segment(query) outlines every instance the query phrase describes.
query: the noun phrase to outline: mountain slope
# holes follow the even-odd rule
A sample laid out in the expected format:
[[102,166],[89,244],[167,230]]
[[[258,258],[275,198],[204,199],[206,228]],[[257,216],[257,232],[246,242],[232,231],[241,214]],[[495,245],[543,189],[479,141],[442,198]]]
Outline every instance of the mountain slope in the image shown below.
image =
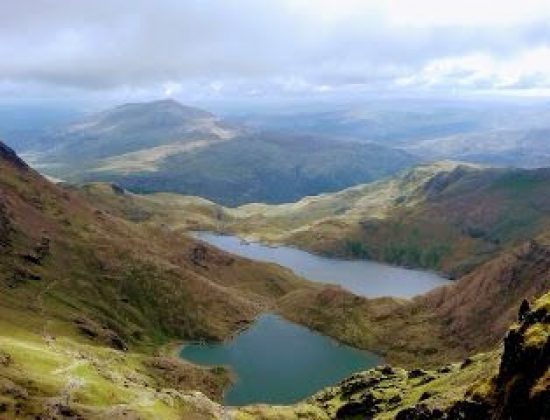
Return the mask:
[[[478,350],[491,348],[503,335],[505,320],[511,321],[513,305],[549,289],[548,249],[538,242],[513,250],[481,266],[452,286],[409,301],[387,298],[367,300],[335,287],[311,284],[280,267],[234,257],[186,237],[164,225],[163,213],[155,215],[155,207],[142,207],[148,200],[111,186],[96,185],[84,191],[52,185],[27,166],[15,153],[0,143],[0,410],[8,416],[111,418],[222,418],[228,411],[204,396],[219,399],[231,376],[222,368],[203,369],[168,356],[163,346],[180,339],[224,339],[245,326],[259,313],[269,309],[345,342],[380,352],[389,361],[404,366],[432,365],[457,360]],[[445,401],[458,382],[463,389],[494,366],[496,358],[479,356],[469,368],[456,376],[442,371],[429,387],[407,382],[408,374],[398,369],[388,384],[402,384],[408,394],[401,404],[375,400],[382,412],[406,408],[420,393],[438,391],[433,404]],[[229,411],[236,416],[296,417],[297,409],[304,418],[324,418],[356,399],[355,392],[340,398],[336,390],[296,407],[254,407]],[[547,337],[546,326],[539,321],[519,329],[526,342],[540,346]],[[547,378],[537,370],[526,379],[535,399],[547,389]],[[502,399],[512,387],[502,387],[484,393]],[[506,358],[509,371],[513,373],[513,358]],[[90,204],[93,197],[102,202],[99,207]],[[507,344],[518,351],[516,338]],[[383,385],[388,372],[380,369]],[[533,313],[540,315],[538,303]]]
[[203,369],[159,353],[162,346],[176,340],[218,340],[226,338],[250,323],[258,313],[274,305],[276,299],[297,288],[312,286],[288,271],[274,265],[256,263],[229,255],[179,235],[153,228],[135,225],[97,209],[77,192],[64,190],[50,183],[31,169],[9,149],[0,143],[0,325],[0,409],[10,415],[39,415],[47,418],[78,415],[115,418],[140,415],[146,418],[181,418],[185,412],[190,419],[212,411],[213,404],[203,396],[192,394],[189,390],[199,390],[213,398],[219,399],[230,378],[226,369]]
[[132,204],[148,211],[152,223],[167,223],[173,227],[185,229],[207,229],[236,234],[254,240],[288,244],[319,253],[344,257],[367,258],[408,266],[424,267],[442,271],[454,277],[459,277],[502,252],[546,232],[550,226],[550,207],[549,198],[550,170],[495,169],[451,162],[440,162],[414,168],[389,179],[346,189],[336,193],[307,197],[294,203],[276,205],[252,204],[229,209],[201,199],[168,194],[155,194],[148,196],[128,196],[119,203],[109,199],[109,187],[101,193],[99,185],[85,187],[90,195],[97,187],[96,201],[108,200],[110,208]]
[[417,162],[417,158],[403,151],[369,143],[343,142],[321,136],[304,136],[280,133],[255,132],[243,127],[230,124],[205,111],[184,106],[174,101],[167,100],[140,104],[129,104],[96,114],[45,135],[40,146],[25,150],[25,156],[34,166],[50,176],[74,182],[104,181],[115,182],[132,191],[147,193],[165,191],[204,196],[229,206],[258,201],[276,203],[296,200],[306,195],[337,190],[390,175]]
[[[421,249],[420,254],[400,254],[400,263],[432,263],[438,268],[450,267],[458,280],[452,286],[435,290],[410,302],[393,299],[364,299],[338,289],[296,290],[278,301],[278,310],[286,317],[350,344],[382,353],[394,362],[410,365],[421,360],[430,364],[463,357],[474,350],[490,348],[501,338],[522,299],[537,296],[549,287],[550,270],[547,213],[542,206],[548,184],[546,171],[495,170],[449,163],[418,167],[391,180],[352,188],[339,193],[310,197],[293,204],[271,206],[257,204],[228,209],[199,198],[164,194],[141,196],[122,191],[111,185],[95,184],[85,186],[83,192],[105,210],[145,225],[161,225],[175,230],[210,229],[268,241],[287,243],[332,254],[365,257],[348,247],[350,242],[382,249],[392,244],[399,244],[405,249]],[[437,266],[433,250],[445,246],[449,251],[439,262],[446,265]],[[534,216],[528,224],[515,223],[527,214]],[[368,228],[364,238],[356,233]],[[323,242],[329,233],[332,241]]]
[[388,176],[405,167],[412,165],[416,160],[407,154],[381,146],[348,142],[335,143],[328,139],[304,136],[284,136],[260,133],[255,135],[243,136],[221,144],[174,155],[166,159],[162,168],[152,173],[137,173],[121,175],[113,171],[102,173],[89,173],[79,178],[85,181],[112,181],[132,191],[145,193],[168,191],[202,196],[230,206],[253,202],[277,203],[296,200],[308,195],[337,190],[360,183]]
[[231,139],[236,133],[234,129],[212,114],[202,110],[184,106],[173,100],[161,100],[147,103],[130,103],[85,117],[80,120],[46,133],[39,149],[34,151],[44,153],[43,160],[67,164],[74,161],[83,162],[111,157],[170,144],[185,144],[199,138],[208,142]]

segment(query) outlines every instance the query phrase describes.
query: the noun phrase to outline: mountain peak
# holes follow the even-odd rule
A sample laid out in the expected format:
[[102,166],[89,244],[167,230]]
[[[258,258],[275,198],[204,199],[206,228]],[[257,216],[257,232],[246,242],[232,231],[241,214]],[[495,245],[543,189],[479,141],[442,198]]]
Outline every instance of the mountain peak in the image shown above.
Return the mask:
[[198,108],[187,106],[171,98],[162,99],[145,102],[140,102],[128,103],[118,106],[111,110],[105,111],[108,113],[115,113],[115,114],[128,112],[133,113],[164,113],[171,114],[187,118],[206,118],[215,117],[211,113]]

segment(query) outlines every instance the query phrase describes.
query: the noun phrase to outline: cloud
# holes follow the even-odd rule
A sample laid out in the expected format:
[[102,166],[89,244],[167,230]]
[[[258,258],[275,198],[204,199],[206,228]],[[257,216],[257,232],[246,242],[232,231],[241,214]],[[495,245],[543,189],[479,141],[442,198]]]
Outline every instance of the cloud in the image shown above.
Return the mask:
[[550,73],[547,51],[550,45],[550,3],[546,0],[464,0],[458,1],[430,0],[388,0],[384,2],[363,0],[128,0],[83,2],[68,0],[0,0],[0,55],[0,92],[17,91],[56,95],[71,92],[76,95],[122,94],[165,95],[326,95],[355,87],[375,91],[398,89],[503,89],[508,86],[520,89],[549,88],[550,82],[544,73]]

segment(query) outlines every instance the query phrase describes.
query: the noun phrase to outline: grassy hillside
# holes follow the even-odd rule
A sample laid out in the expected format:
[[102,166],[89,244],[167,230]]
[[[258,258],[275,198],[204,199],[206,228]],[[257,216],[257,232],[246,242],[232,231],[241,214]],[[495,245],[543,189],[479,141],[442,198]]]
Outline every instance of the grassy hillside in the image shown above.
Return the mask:
[[311,286],[288,271],[274,265],[260,264],[231,256],[181,236],[152,227],[139,226],[108,214],[92,206],[79,194],[52,185],[27,166],[12,151],[0,144],[0,348],[0,409],[9,415],[39,415],[55,418],[74,414],[113,418],[136,415],[146,418],[179,418],[186,413],[193,419],[201,412],[210,413],[215,405],[204,397],[189,392],[196,389],[217,400],[231,377],[224,368],[202,369],[161,353],[162,347],[176,340],[219,340],[227,338],[251,322],[258,313],[272,307],[277,299],[298,288]]
[[[411,302],[363,299],[338,289],[298,290],[279,300],[278,310],[286,317],[350,344],[383,353],[393,362],[409,366],[421,360],[427,365],[463,357],[475,350],[492,348],[502,336],[522,299],[536,296],[548,289],[550,272],[547,232],[548,216],[544,206],[548,181],[547,170],[495,170],[447,162],[419,167],[390,180],[351,188],[338,193],[306,198],[296,203],[274,206],[256,204],[228,209],[199,198],[165,194],[138,196],[120,191],[108,184],[85,185],[84,191],[95,202],[122,216],[144,225],[163,225],[175,230],[206,229],[237,233],[250,238],[294,244],[307,249],[338,255],[375,258],[392,262],[447,270],[459,278],[455,285],[436,290]],[[393,248],[404,250],[394,256],[383,251]],[[437,249],[445,249],[445,254],[438,254]],[[363,253],[367,247],[376,252]]]
[[294,203],[278,205],[252,204],[229,209],[201,199],[167,194],[157,194],[145,197],[130,196],[116,200],[102,194],[99,186],[86,187],[97,201],[110,200],[110,206],[139,208],[149,215],[151,223],[167,223],[172,227],[184,229],[206,229],[237,234],[252,240],[289,244],[323,254],[344,257],[373,259],[406,266],[423,267],[442,271],[457,278],[497,255],[547,231],[550,224],[550,211],[549,192],[550,170],[492,169],[450,162],[443,162],[415,167],[389,179],[346,189],[336,193],[307,197]]
[[149,193],[161,191],[197,195],[231,206],[252,202],[278,203],[296,200],[308,195],[337,190],[390,175],[417,162],[410,155],[381,146],[348,142],[336,142],[318,137],[312,137],[258,133],[253,135],[244,136],[213,146],[171,156],[164,161],[162,166],[153,173],[141,172],[121,174],[115,171],[89,172],[78,178],[88,181],[111,181],[135,192]]
[[[0,407],[1,415],[11,417],[156,418],[221,418],[228,413],[243,418],[296,418],[327,418],[357,399],[358,389],[345,395],[329,390],[295,407],[249,407],[237,410],[225,408],[216,403],[233,376],[224,368],[203,369],[171,356],[175,340],[222,340],[246,326],[262,311],[274,311],[339,340],[383,354],[388,362],[401,366],[429,366],[459,360],[481,349],[490,349],[500,339],[523,297],[536,296],[548,289],[549,267],[546,246],[533,241],[477,268],[452,287],[440,289],[411,301],[387,298],[366,300],[334,287],[314,285],[275,265],[258,263],[230,255],[181,235],[166,217],[179,215],[182,197],[171,202],[133,195],[107,184],[92,185],[83,190],[54,186],[36,173],[7,148],[0,144]],[[449,408],[450,386],[466,389],[468,384],[491,371],[498,356],[476,356],[468,369],[452,366],[449,372],[429,372],[431,386],[408,380],[409,374],[400,369],[377,371],[380,387],[374,389],[379,415],[406,408],[426,392],[434,394],[423,399]],[[540,346],[547,337],[546,324],[538,322],[536,326],[518,327],[528,342]],[[547,388],[547,375],[539,379],[539,371],[528,376],[535,401]],[[393,394],[379,394],[390,386],[402,392],[402,403],[397,404]],[[506,398],[505,390],[485,387],[485,395]],[[207,203],[193,198],[188,200],[202,210]],[[354,382],[373,376],[372,372],[348,380]],[[216,213],[198,212],[199,216],[208,220]]]
[[[546,186],[546,171],[504,171],[447,163],[417,167],[393,179],[348,189],[338,193],[306,198],[296,203],[274,206],[256,204],[228,209],[199,198],[165,194],[142,196],[127,193],[107,184],[86,185],[83,190],[91,200],[120,216],[144,225],[162,225],[178,231],[205,229],[233,232],[250,238],[289,243],[327,253],[359,257],[372,257],[338,245],[348,243],[354,238],[361,250],[369,244],[383,250],[393,243],[421,251],[417,254],[402,254],[401,260],[391,259],[382,253],[373,257],[392,262],[453,270],[458,279],[455,285],[437,290],[411,302],[388,299],[364,299],[338,289],[320,289],[298,290],[287,295],[278,302],[278,310],[286,317],[350,344],[383,353],[393,362],[410,366],[416,363],[432,364],[463,357],[475,350],[491,348],[499,340],[514,316],[514,311],[523,298],[537,296],[549,287],[550,271],[545,211],[539,210],[529,225],[512,223],[536,203],[540,205]],[[429,258],[439,246],[449,252],[439,261]],[[472,222],[483,223],[488,232],[478,236]],[[357,236],[366,229],[372,234],[368,236]]]

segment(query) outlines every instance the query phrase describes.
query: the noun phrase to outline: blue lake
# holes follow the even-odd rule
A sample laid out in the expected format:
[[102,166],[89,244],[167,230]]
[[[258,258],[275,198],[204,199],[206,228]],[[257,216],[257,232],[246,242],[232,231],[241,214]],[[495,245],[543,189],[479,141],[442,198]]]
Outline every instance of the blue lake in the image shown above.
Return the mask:
[[247,243],[234,236],[222,235],[209,232],[195,232],[193,236],[230,253],[257,260],[276,263],[289,268],[298,274],[310,280],[319,282],[336,284],[356,294],[369,297],[391,296],[408,298],[416,295],[425,293],[434,288],[450,282],[436,273],[424,270],[409,269],[366,260],[348,260],[324,257],[291,247],[285,246],[272,247],[258,243]]
[[226,405],[242,405],[254,403],[288,404],[304,399],[324,387],[334,384],[355,372],[373,367],[383,362],[377,355],[340,344],[333,340],[271,314],[264,314],[251,327],[227,343],[213,344],[191,344],[184,347],[181,352],[182,357],[197,364],[208,365],[225,365],[231,368],[237,376],[236,383],[226,391],[225,400]]
[[[380,364],[382,360],[375,354],[339,344],[333,340],[271,314],[261,316],[251,327],[228,342],[217,344],[191,344],[184,347],[180,356],[190,361],[204,365],[224,365],[232,369],[238,381],[226,391],[225,400],[226,405],[242,405],[254,403],[289,404],[307,397],[324,387],[332,385],[351,374]],[[323,257],[287,246],[272,247],[257,243],[247,243],[236,237],[206,232],[194,232],[195,237],[228,252],[252,259],[279,264],[312,281],[336,284],[359,295],[371,297],[392,296],[408,298],[448,283],[448,280],[432,272],[402,268],[370,261],[344,260]]]

